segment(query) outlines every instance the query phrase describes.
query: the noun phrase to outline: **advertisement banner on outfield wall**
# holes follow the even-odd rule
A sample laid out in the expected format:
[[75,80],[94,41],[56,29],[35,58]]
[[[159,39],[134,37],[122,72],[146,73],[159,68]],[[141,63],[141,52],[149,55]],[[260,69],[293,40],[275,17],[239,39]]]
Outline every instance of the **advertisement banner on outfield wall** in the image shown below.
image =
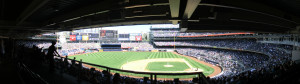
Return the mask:
[[132,41],[136,40],[135,39],[135,35],[134,34],[130,34],[129,40],[130,39]]
[[70,41],[76,41],[76,35],[70,35]]
[[82,40],[82,36],[81,35],[77,35],[76,38],[77,42],[78,41]]
[[130,41],[136,41],[136,36],[142,36],[142,34],[138,33],[131,33],[129,37]]
[[138,41],[142,41],[142,36],[135,36],[135,40]]
[[88,35],[83,35],[82,38],[83,42],[84,41],[90,40],[89,39]]

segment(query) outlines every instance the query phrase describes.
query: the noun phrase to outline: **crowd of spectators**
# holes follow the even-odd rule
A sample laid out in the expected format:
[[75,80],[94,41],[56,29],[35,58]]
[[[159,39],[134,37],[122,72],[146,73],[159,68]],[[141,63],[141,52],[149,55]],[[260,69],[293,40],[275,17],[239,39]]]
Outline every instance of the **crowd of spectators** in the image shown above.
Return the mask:
[[247,52],[233,51],[222,50],[216,49],[201,49],[197,48],[193,49],[194,48],[185,49],[187,48],[182,49],[178,48],[180,49],[176,49],[178,53],[185,55],[194,57],[198,59],[214,65],[221,66],[223,70],[223,73],[218,76],[229,76],[238,74],[244,71],[249,70],[250,70],[265,66],[263,64],[267,62],[268,58],[268,56],[261,54],[251,53]]
[[[80,81],[81,80],[89,81],[90,83],[97,84],[108,84],[109,82],[113,84],[150,84],[150,79],[146,80],[145,80],[142,78],[134,78],[126,76],[122,76],[118,73],[116,73],[112,74],[105,70],[101,71],[96,69],[92,67],[89,67],[83,66],[82,60],[78,61],[77,62],[75,56],[72,60],[72,57],[70,55],[69,58],[71,57],[69,60],[67,55],[65,58],[59,57],[54,57],[55,66],[56,70],[57,70],[62,73],[66,73],[71,75],[75,77]],[[20,43],[16,49],[20,49],[16,51],[20,51],[20,52],[16,52],[18,57],[17,56],[18,60],[26,62],[31,66],[39,65],[44,64],[49,64],[49,62],[46,57],[46,53],[42,51],[42,48],[40,48],[34,45],[32,47],[24,46],[21,44]],[[175,83],[175,81],[169,80],[158,80],[157,82],[160,84],[171,84]],[[189,81],[179,81],[177,82],[186,83],[193,83],[191,80]],[[22,57],[22,56],[26,56],[27,57]],[[21,52],[23,51],[25,51],[26,52]],[[24,58],[26,59],[21,59]]]
[[85,49],[83,48],[78,48],[74,49],[70,49],[62,50],[63,49],[59,50],[58,51],[58,52],[61,56],[74,55],[83,53]]
[[177,36],[175,37],[180,36],[193,36],[206,35],[219,34],[223,34],[228,33],[230,32],[212,32],[198,33],[193,32],[187,33],[180,33],[179,31],[175,31],[171,30],[169,31],[151,31],[153,36],[154,37],[172,37]]
[[151,30],[152,33],[157,33],[170,32],[181,32],[177,29],[157,29],[155,30]]
[[[262,43],[256,42],[256,39],[227,39],[211,40],[207,40],[185,41],[178,41],[174,42],[170,41],[163,41],[153,42],[157,46],[175,46],[184,46],[203,47],[207,47],[203,49],[200,48],[176,49],[178,53],[190,56],[192,56],[209,63],[221,66],[223,69],[223,74],[213,78],[214,83],[239,83],[241,82],[246,83],[240,80],[247,80],[246,84],[250,80],[246,79],[249,78],[249,74],[258,75],[263,75],[262,79],[263,78],[272,79],[264,76],[274,76],[278,77],[278,74],[276,72],[272,73],[266,75],[260,73],[266,73],[266,69],[270,69],[273,71],[279,69],[274,69],[274,67],[282,67],[291,61],[291,52],[286,52],[282,50],[291,51],[293,46],[288,45],[272,44]],[[255,77],[251,78],[257,82],[262,82],[262,81],[258,81]],[[221,49],[215,49],[217,48],[223,48]],[[233,49],[228,51],[227,49]],[[268,80],[267,82],[273,82]],[[244,77],[244,79],[240,78]],[[282,69],[279,70],[282,71]]]
[[43,41],[33,40],[35,41],[31,40],[22,40],[20,41],[16,41],[16,44],[19,45],[23,45],[24,47],[33,48],[31,47],[35,46],[39,48],[47,48],[51,45],[51,41]]
[[290,58],[291,54],[289,53],[284,52],[284,51],[278,49],[284,49],[288,51],[290,51],[292,50],[292,46],[288,45],[284,45],[272,44],[262,43],[256,42],[256,39],[216,39],[218,40],[212,39],[210,40],[208,39],[204,40],[188,41],[178,41],[174,42],[170,41],[161,41],[155,42],[153,43],[157,46],[173,46],[175,43],[175,46],[189,46],[206,47],[212,47],[227,48],[241,50],[253,51],[263,53],[268,55],[275,56],[285,55],[287,60],[288,59]]
[[[72,60],[65,58],[57,57],[53,57],[55,58],[55,67],[58,71],[62,73],[66,73],[78,78],[78,80],[85,80],[90,82],[94,84],[108,84],[108,82],[115,84],[121,84],[119,83],[128,84],[142,84],[143,82],[143,80],[124,76],[120,76],[118,73],[113,75],[104,70],[104,71],[95,70],[95,68],[90,68],[83,66],[82,65],[82,61],[74,61],[76,60],[75,56]],[[49,62],[46,57],[46,53],[41,51],[43,50],[33,44],[32,46],[25,46],[21,44],[18,44],[15,49],[18,49],[15,51],[20,51],[15,53],[17,53],[15,59],[23,62],[27,64],[32,67],[43,64],[49,64]],[[18,42],[21,43],[23,42]]]
[[130,43],[126,42],[128,43],[121,43],[121,47],[126,48],[126,47],[129,48],[127,47],[133,48],[137,48],[141,50],[150,50],[154,49],[153,45],[152,45],[147,42],[138,42]]
[[[62,45],[62,49],[59,49],[58,52],[62,55],[60,56],[72,55],[84,53],[87,53],[87,50],[94,49],[99,49],[97,50],[101,49],[100,43],[63,43]],[[108,43],[111,44],[121,44],[121,48],[128,48],[133,49],[146,51],[154,49],[152,45],[147,42],[115,42],[113,43]]]
[[300,75],[299,70],[300,70],[299,65],[300,64],[296,65],[294,61],[287,61],[282,64],[276,65],[269,65],[266,67],[262,67],[258,69],[250,71],[243,72],[239,74],[232,76],[224,76],[216,78],[207,78],[209,82],[209,83],[214,84],[299,84],[300,82],[300,80],[298,76]]
[[69,50],[83,48],[83,49],[94,48],[101,48],[101,47],[99,43],[64,43],[60,44],[62,45],[62,50]]

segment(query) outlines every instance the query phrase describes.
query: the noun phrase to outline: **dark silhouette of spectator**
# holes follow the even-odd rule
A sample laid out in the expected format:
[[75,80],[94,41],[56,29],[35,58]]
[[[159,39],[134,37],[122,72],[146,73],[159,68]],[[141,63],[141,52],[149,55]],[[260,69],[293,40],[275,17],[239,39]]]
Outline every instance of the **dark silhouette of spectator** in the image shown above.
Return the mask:
[[56,50],[55,44],[57,43],[53,41],[52,44],[48,49],[47,58],[50,64],[49,63],[49,67],[50,71],[54,71],[54,57],[56,53],[56,56],[60,56]]
[[25,48],[24,45],[21,45],[19,51],[18,55],[20,60],[23,60],[24,55],[23,57],[24,51],[25,49],[23,48]]
[[113,80],[113,84],[120,84],[120,75],[121,74],[117,73],[115,74],[114,75]]
[[72,61],[71,60],[72,66],[76,66],[75,65],[76,60],[75,62],[76,57],[74,57]]
[[64,64],[66,67],[69,63],[68,60],[68,56],[67,55],[64,59]]
[[81,58],[78,64],[79,69],[82,69],[82,60]]

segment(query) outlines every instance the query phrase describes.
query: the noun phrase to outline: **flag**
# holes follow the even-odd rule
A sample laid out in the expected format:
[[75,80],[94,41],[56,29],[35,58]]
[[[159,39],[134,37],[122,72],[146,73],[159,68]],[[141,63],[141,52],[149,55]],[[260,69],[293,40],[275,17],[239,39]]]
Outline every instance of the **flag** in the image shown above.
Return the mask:
[[76,41],[76,35],[70,35],[70,41]]

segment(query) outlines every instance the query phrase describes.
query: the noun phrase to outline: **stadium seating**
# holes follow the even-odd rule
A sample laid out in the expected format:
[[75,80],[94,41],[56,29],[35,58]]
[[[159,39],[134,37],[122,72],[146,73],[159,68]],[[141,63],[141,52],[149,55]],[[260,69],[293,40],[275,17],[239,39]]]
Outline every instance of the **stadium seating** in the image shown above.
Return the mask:
[[220,34],[231,33],[229,32],[211,32],[207,33],[209,32],[201,33],[192,33],[194,32],[188,33],[181,33],[177,30],[153,30],[151,31],[154,38],[155,37],[167,37],[182,36],[192,36],[207,35],[216,34]]
[[[209,40],[187,41],[181,41],[175,42],[175,46],[193,46],[218,47],[215,49],[213,48],[177,48],[176,51],[180,54],[191,56],[203,61],[216,65],[221,66],[223,70],[222,74],[212,78],[208,77],[209,82],[214,84],[217,83],[257,83],[295,83],[298,81],[288,81],[288,79],[298,79],[292,78],[300,74],[300,73],[296,71],[300,69],[295,63],[291,61],[291,55],[287,52],[281,50],[291,50],[291,46],[284,45],[266,44],[259,43],[255,42],[255,39],[233,39],[235,40],[228,39],[222,40]],[[128,84],[137,83],[144,83],[143,79],[117,75],[115,76],[111,74],[106,71],[98,71],[84,66],[80,63],[73,64],[71,60],[65,60],[60,58],[56,58],[56,68],[64,72],[78,77],[82,80],[90,81],[92,83],[99,84],[108,83],[108,79],[112,82],[116,82]],[[36,54],[29,58],[36,58],[30,60],[44,60],[45,52],[41,52],[40,48],[49,46],[50,41],[17,41],[19,47],[26,47],[24,48],[16,48],[19,49],[33,50]],[[91,52],[86,49],[97,43],[87,43],[87,46],[76,48],[73,46],[66,45],[62,45],[67,50],[59,50],[60,54],[67,53],[80,54],[84,51]],[[170,48],[154,48],[151,44],[147,43],[121,43],[123,47],[138,47],[142,49],[172,49]],[[169,46],[174,44],[174,42],[166,41],[157,41],[159,42],[154,42],[155,46]],[[160,80],[157,82],[165,84],[169,83],[173,83],[175,81],[164,81]],[[217,49],[219,47],[224,47],[232,49],[237,49],[234,51],[221,49]],[[85,45],[85,43],[68,43],[76,46]],[[183,83],[194,83],[190,80],[188,81],[180,81]],[[42,45],[40,46],[32,46],[34,45]],[[259,55],[259,52],[264,53]],[[95,46],[91,47],[95,49]],[[255,51],[253,52],[247,52],[249,51]],[[297,72],[294,75],[293,72]],[[241,51],[236,51],[237,50],[243,50]],[[27,44],[23,46],[23,44]]]
[[177,52],[184,55],[191,56],[192,56],[208,63],[210,63],[216,65],[221,66],[223,70],[223,73],[220,75],[218,76],[229,76],[238,74],[245,71],[253,69],[262,67],[265,62],[269,59],[269,57],[265,55],[258,54],[246,52],[230,51],[214,49],[193,49],[189,48],[191,49],[177,49]]

